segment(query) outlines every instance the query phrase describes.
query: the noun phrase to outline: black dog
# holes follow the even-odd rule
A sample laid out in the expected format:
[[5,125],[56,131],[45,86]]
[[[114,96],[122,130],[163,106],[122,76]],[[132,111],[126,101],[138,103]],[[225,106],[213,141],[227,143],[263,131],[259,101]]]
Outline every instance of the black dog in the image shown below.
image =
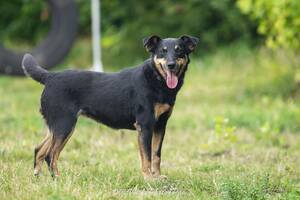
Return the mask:
[[184,35],[177,39],[174,38],[162,39],[156,35],[143,39],[144,47],[151,53],[151,57],[138,67],[130,68],[117,73],[100,73],[89,71],[81,71],[71,70],[55,73],[51,73],[39,67],[34,58],[28,54],[24,56],[22,64],[25,73],[30,76],[35,80],[45,85],[41,98],[41,112],[49,129],[49,133],[39,146],[35,147],[34,168],[34,174],[38,175],[40,171],[43,160],[45,159],[53,176],[59,175],[57,164],[57,160],[61,151],[68,140],[76,124],[79,115],[84,115],[115,129],[126,129],[137,130],[142,172],[145,179],[150,178],[157,178],[164,177],[160,175],[161,150],[167,122],[171,114],[176,98],[177,93],[183,85],[184,78],[189,62],[189,55],[194,49],[198,42],[197,38]]

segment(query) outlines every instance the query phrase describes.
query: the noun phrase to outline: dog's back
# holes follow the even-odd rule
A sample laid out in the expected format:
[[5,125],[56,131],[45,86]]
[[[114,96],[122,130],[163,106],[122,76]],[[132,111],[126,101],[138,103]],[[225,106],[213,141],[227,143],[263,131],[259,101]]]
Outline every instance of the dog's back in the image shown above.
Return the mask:
[[135,84],[135,79],[138,79],[141,69],[139,68],[130,68],[117,73],[103,73],[88,71],[71,70],[55,73],[51,73],[38,66],[37,62],[35,60],[31,55],[28,54],[24,56],[23,63],[23,67],[26,74],[35,80],[45,85],[45,87],[41,99],[41,112],[49,128],[57,126],[55,120],[63,118],[76,118],[80,114],[84,115],[113,128],[122,129],[134,129],[133,125],[135,121],[134,117],[136,92],[135,91],[135,87],[142,87],[141,84]]

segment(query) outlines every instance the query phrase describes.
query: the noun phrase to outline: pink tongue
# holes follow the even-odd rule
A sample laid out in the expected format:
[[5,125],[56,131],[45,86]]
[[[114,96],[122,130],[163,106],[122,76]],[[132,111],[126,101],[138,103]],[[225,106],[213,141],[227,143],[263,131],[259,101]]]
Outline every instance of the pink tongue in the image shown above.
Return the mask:
[[172,72],[171,73],[168,69],[167,72],[167,85],[170,89],[174,89],[177,85],[178,83],[178,79],[176,75]]

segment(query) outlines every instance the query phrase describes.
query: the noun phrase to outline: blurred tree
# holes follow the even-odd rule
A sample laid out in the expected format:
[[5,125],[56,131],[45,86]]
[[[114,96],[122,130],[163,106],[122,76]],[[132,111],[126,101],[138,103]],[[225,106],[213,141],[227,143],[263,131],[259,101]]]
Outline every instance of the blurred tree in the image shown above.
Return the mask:
[[258,28],[258,32],[266,36],[267,37],[266,42],[269,47],[278,47],[291,48],[295,50],[300,50],[300,0],[276,0],[272,1],[268,0],[238,0],[238,5],[243,12],[250,15],[253,19],[257,21],[259,25]]
[[[288,50],[292,50],[298,54],[300,49],[300,0],[276,0],[272,1],[268,0],[238,0],[237,4],[243,12],[251,16],[254,20],[258,22],[258,32],[266,36],[266,43],[268,47],[275,48],[283,48]],[[277,85],[287,91],[286,97],[295,96],[299,95],[300,91],[300,68],[298,63],[296,64],[291,64],[286,66],[282,65],[281,67],[289,73],[284,72],[281,70],[277,70],[275,74],[274,79],[264,85],[271,86]],[[289,51],[284,52],[280,51],[282,55],[287,55]],[[271,71],[277,68],[276,66],[272,66]],[[297,60],[299,60],[299,56],[296,56]],[[292,88],[292,90],[288,90],[288,88]],[[275,89],[278,90],[278,87]],[[291,56],[295,57],[295,55]]]
[[11,0],[7,1],[1,0],[0,3],[0,41],[11,40],[15,40],[28,41],[29,43],[33,43],[45,34],[46,34],[49,29],[49,23],[50,19],[48,7],[46,1],[34,0]]
[[[188,34],[196,36],[200,38],[200,43],[198,53],[206,52],[212,50],[221,45],[225,45],[238,40],[244,40],[249,42],[256,41],[257,37],[255,23],[250,20],[244,15],[240,11],[236,6],[235,0],[177,0],[152,1],[144,0],[118,0],[112,1],[106,0],[102,0],[102,27],[104,32],[103,45],[106,48],[114,55],[123,56],[131,63],[142,54],[146,55],[142,50],[141,39],[146,36],[153,34],[157,34],[163,37],[177,37],[183,34]],[[122,51],[126,48],[126,52]]]

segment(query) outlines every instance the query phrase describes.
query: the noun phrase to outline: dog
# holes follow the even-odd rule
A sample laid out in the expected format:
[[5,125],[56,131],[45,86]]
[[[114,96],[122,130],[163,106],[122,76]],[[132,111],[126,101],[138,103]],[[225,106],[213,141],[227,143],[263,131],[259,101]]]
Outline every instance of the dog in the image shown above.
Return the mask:
[[25,74],[45,86],[41,96],[41,104],[40,111],[47,125],[49,132],[42,142],[34,149],[34,175],[38,175],[41,170],[42,162],[45,160],[52,176],[59,176],[57,161],[60,153],[71,136],[79,116],[83,115],[115,129],[123,129],[136,130],[138,133],[138,143],[142,174],[145,180],[150,179],[163,178],[166,176],[161,175],[160,162],[161,164],[161,151],[167,123],[173,109],[178,91],[180,90],[184,82],[184,77],[190,61],[189,57],[190,53],[194,51],[199,39],[195,37],[184,35],[178,38],[170,38],[162,39],[158,36],[154,35],[143,39],[143,44],[151,57],[138,66],[126,69],[116,73],[104,73],[88,71],[68,70],[61,72],[49,72],[39,66],[34,57],[29,54],[25,54],[22,61],[22,66]]

